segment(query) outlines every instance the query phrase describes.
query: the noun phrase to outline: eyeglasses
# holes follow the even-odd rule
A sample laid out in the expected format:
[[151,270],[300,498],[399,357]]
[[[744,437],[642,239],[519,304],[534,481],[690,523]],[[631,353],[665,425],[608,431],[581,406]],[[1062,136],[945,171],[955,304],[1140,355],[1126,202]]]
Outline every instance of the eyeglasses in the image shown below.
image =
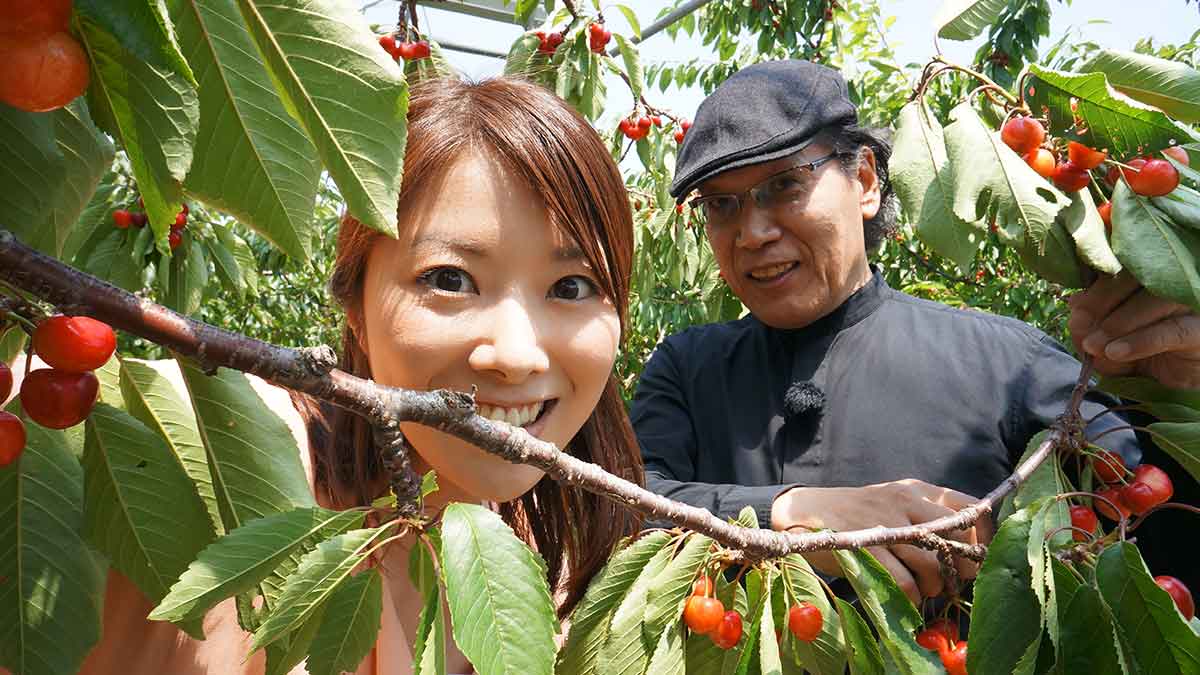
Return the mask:
[[759,208],[766,210],[797,202],[807,196],[810,176],[817,168],[842,154],[835,151],[821,158],[795,165],[768,177],[754,186],[740,193],[717,193],[698,196],[688,202],[694,217],[710,228],[719,228],[736,220],[747,197],[751,197]]

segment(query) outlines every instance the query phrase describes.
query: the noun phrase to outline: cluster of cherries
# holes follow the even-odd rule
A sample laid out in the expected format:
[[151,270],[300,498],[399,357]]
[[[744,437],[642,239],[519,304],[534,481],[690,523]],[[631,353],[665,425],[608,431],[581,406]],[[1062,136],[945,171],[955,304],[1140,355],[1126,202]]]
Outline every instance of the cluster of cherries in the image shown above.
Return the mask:
[[937,652],[946,671],[951,675],[966,675],[967,671],[966,666],[968,647],[968,640],[959,640],[959,626],[945,617],[929,623],[917,634],[916,641],[920,646]]
[[627,137],[633,140],[638,140],[644,138],[649,132],[652,126],[661,127],[662,121],[659,115],[632,117],[622,119],[618,125],[621,132]]
[[[146,214],[141,211],[133,211],[126,209],[118,209],[113,211],[112,216],[114,226],[118,229],[127,229],[132,226],[139,228],[144,227],[148,222]],[[168,239],[170,249],[175,250],[182,242],[182,233],[186,226],[190,210],[187,204],[183,202],[181,210],[177,214],[170,228]],[[140,197],[139,203],[144,209],[144,203]]]
[[[49,429],[64,429],[78,424],[90,414],[99,393],[99,382],[93,371],[103,366],[116,350],[116,336],[107,324],[90,318],[58,315],[42,321],[35,330],[33,336],[33,351],[50,367],[31,370],[21,383],[20,400],[25,414],[36,423]],[[0,467],[10,464],[20,456],[26,444],[26,432],[22,420],[11,413],[0,411]],[[9,367],[0,361],[0,401],[5,400],[11,391],[13,379]]]
[[89,65],[86,52],[68,31],[72,8],[72,0],[0,1],[0,102],[28,112],[44,112],[60,108],[84,93],[89,83]]
[[564,41],[564,35],[560,32],[553,32],[547,33],[543,31],[536,31],[535,34],[539,40],[538,52],[545,54],[553,54],[556,50]]
[[603,54],[606,46],[610,40],[612,36],[611,32],[604,28],[603,24],[597,23],[593,23],[588,26],[589,32],[589,48],[594,52],[598,54]]
[[[684,622],[692,633],[708,636],[719,648],[728,650],[738,644],[742,636],[743,624],[741,615],[735,610],[726,610],[722,602],[713,596],[713,583],[707,575],[702,574],[693,584],[692,594],[685,604],[683,616]],[[823,618],[820,609],[808,602],[801,602],[788,609],[788,630],[798,639],[805,642],[814,642],[822,630]]]
[[406,61],[416,60],[429,57],[431,53],[431,48],[427,41],[421,40],[414,42],[402,41],[398,42],[392,34],[379,36],[378,40],[379,44],[393,59],[398,61],[402,59]]

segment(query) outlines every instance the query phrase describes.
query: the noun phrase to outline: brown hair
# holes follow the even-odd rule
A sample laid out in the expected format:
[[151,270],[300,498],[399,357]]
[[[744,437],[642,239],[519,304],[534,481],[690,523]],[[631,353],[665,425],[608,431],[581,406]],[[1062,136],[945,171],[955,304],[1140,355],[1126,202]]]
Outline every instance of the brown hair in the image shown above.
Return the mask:
[[[552,223],[579,244],[598,277],[599,285],[617,309],[624,334],[633,250],[632,220],[622,178],[604,143],[587,121],[554,94],[532,83],[514,78],[497,78],[475,83],[444,79],[422,81],[410,90],[407,145],[398,208],[400,227],[457,159],[471,150],[485,149],[493,153],[543,198]],[[501,516],[546,559],[551,586],[561,594],[560,617],[570,612],[621,538],[636,531],[641,521],[631,511],[603,498],[545,477],[522,497],[499,505]],[[350,412],[297,397],[297,407],[307,419],[318,500],[337,509],[368,504],[387,488],[387,478],[368,423]],[[565,450],[575,456],[641,485],[643,479],[641,458],[615,378],[611,376],[595,410]],[[366,262],[373,243],[381,235],[346,216],[339,231],[337,257],[329,288],[350,317],[361,307]],[[366,356],[349,320],[342,334],[341,369],[361,377],[372,377]]]

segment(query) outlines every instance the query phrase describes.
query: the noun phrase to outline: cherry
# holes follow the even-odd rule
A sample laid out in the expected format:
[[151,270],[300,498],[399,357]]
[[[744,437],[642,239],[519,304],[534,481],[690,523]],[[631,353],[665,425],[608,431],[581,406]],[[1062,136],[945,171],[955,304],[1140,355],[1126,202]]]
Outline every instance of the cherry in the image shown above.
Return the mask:
[[[1169,594],[1186,620],[1191,621],[1195,614],[1195,606],[1191,593],[1185,584],[1175,577],[1163,575],[1154,577],[1155,583]],[[2,458],[0,458],[0,465],[2,465]]]
[[0,411],[0,468],[7,466],[20,457],[26,444],[26,432],[23,421],[11,413],[4,411]]
[[637,124],[638,128],[643,131],[648,131],[652,125],[652,120],[648,117],[643,116],[637,119]]
[[685,119],[685,120],[681,121],[680,125],[682,129],[685,133],[690,129],[692,125],[691,121]]
[[22,406],[30,418],[41,426],[53,429],[63,429],[76,425],[89,415],[97,399],[99,388],[99,381],[92,372],[72,373],[50,368],[32,370],[21,383],[20,394]]
[[657,115],[652,115],[650,118],[652,122],[655,127],[662,127],[662,121],[661,116]]
[[1106,228],[1106,231],[1111,232],[1112,226],[1111,218],[1112,202],[1106,201],[1096,208]]
[[10,367],[2,361],[0,361],[0,404],[4,404],[12,390],[13,378]]
[[929,623],[924,629],[917,634],[916,640],[918,644],[924,648],[941,652],[952,648],[954,644],[958,641],[959,633],[958,625],[946,619],[942,618]]
[[1122,457],[1118,454],[1107,450],[1099,450],[1091,459],[1092,468],[1097,478],[1106,483],[1114,483],[1122,480],[1127,473],[1127,469]]
[[32,341],[35,352],[50,366],[63,372],[82,373],[100,368],[109,360],[116,348],[116,337],[111,327],[104,323],[86,316],[74,316],[56,315],[41,322],[34,332]]
[[133,226],[140,228],[145,226],[148,221],[146,214],[143,212],[131,212],[131,218]]
[[802,602],[791,607],[788,613],[788,630],[799,640],[806,642],[813,642],[821,632],[823,624],[823,619],[821,610],[810,602]]
[[1114,164],[1109,166],[1109,168],[1103,178],[1110,188],[1115,187],[1118,180],[1119,180],[1121,173],[1121,168]]
[[1053,153],[1044,148],[1036,148],[1035,150],[1025,155],[1024,159],[1029,166],[1036,172],[1043,177],[1048,179],[1052,178],[1055,172],[1055,159]]
[[733,610],[725,611],[725,613],[715,631],[711,633],[711,639],[719,648],[727,650],[737,645],[742,636],[743,628],[743,622],[740,614]]
[[1085,188],[1090,181],[1090,175],[1086,170],[1079,167],[1070,161],[1056,165],[1053,174],[1053,181],[1060,189],[1070,192],[1074,192]]
[[589,46],[591,50],[599,54],[603,54],[605,46],[611,38],[611,32],[605,29],[602,24],[596,23],[589,24]]
[[422,40],[412,44],[412,58],[417,59],[428,58],[431,54],[431,48],[427,41]]
[[685,137],[685,133],[682,129],[678,130],[674,133],[674,139],[678,144],[682,144]]
[[406,61],[414,59],[414,43],[404,41],[397,44],[396,53],[398,57]]
[[1045,137],[1045,130],[1039,122],[1030,117],[1016,117],[1006,122],[1001,131],[1001,139],[1006,145],[1019,154],[1026,155],[1041,145]]
[[1125,503],[1123,499],[1123,488],[1119,486],[1113,486],[1097,492],[1099,496],[1108,500],[1116,507],[1117,511],[1114,511],[1112,506],[1107,502],[1102,499],[1098,499],[1094,500],[1095,509],[1109,520],[1118,521],[1128,517],[1130,513],[1129,507]]
[[1190,166],[1190,158],[1188,152],[1183,148],[1179,146],[1171,146],[1162,150],[1162,153],[1167,156],[1186,166]]
[[940,652],[940,658],[949,675],[966,675],[967,671],[966,667],[968,647],[968,642],[964,640],[960,642],[953,648]]
[[1126,172],[1125,177],[1130,187],[1135,193],[1145,196],[1163,196],[1173,191],[1179,185],[1179,172],[1170,162],[1162,159],[1152,158],[1145,161],[1138,172]]
[[[711,596],[713,592],[713,584],[711,579],[706,575],[703,574],[693,582],[692,593],[693,596]],[[635,204],[635,209],[641,209],[640,202]]]
[[702,634],[710,634],[721,624],[725,611],[722,601],[712,597],[693,595],[687,599],[683,614],[684,622],[693,633]]
[[87,56],[83,49],[68,32],[58,32],[47,35],[27,36],[10,35],[0,42],[0,101],[27,112],[44,112],[60,108],[84,93],[89,83],[89,69]]
[[172,229],[169,233],[168,240],[169,248],[173,251],[181,245],[182,241],[182,235],[180,231]]
[[122,209],[118,209],[113,212],[112,217],[114,225],[117,229],[127,229],[133,224],[132,215],[128,210]]
[[176,215],[172,228],[173,229],[183,229],[186,225],[187,220],[187,216],[185,212],[181,211]]
[[0,4],[0,35],[9,36],[41,36],[53,33],[67,31],[71,12],[71,0],[6,0]]
[[1073,536],[1076,541],[1085,541],[1089,536],[1078,530],[1082,530],[1088,533],[1094,533],[1098,525],[1098,519],[1094,511],[1090,507],[1079,505],[1074,505],[1070,507],[1070,513],[1071,525],[1079,529],[1073,531]]
[[1078,142],[1070,141],[1068,144],[1068,160],[1082,169],[1089,170],[1097,167],[1101,165],[1107,157],[1107,152],[1102,150],[1098,151]]
[[378,38],[379,46],[394,59],[398,58],[398,47],[394,36],[389,34],[390,35],[383,35]]
[[181,212],[186,216],[190,214],[190,210],[187,203],[183,202],[181,205]]
[[1122,500],[1132,513],[1139,514],[1143,513],[1151,508],[1169,500],[1173,494],[1173,485],[1168,475],[1158,467],[1147,464],[1142,464],[1135,469],[1133,481],[1122,489]]

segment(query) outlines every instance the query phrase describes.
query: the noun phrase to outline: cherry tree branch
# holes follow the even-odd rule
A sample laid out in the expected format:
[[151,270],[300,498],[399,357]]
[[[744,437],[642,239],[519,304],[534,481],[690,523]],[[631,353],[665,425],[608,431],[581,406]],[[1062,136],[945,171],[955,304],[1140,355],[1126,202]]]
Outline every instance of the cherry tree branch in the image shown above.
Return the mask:
[[333,351],[328,347],[289,349],[218,329],[126,292],[21,244],[10,232],[0,229],[0,279],[74,315],[87,315],[171,349],[178,354],[195,359],[210,373],[222,366],[251,373],[277,385],[303,392],[357,413],[378,427],[394,427],[398,422],[411,421],[442,430],[509,461],[538,467],[560,483],[570,484],[621,503],[653,519],[665,520],[712,537],[730,548],[740,549],[747,559],[761,559],[821,550],[848,549],[906,542],[934,550],[949,548],[956,554],[981,561],[987,549],[953,542],[939,535],[969,527],[1025,481],[1052,453],[1054,447],[1079,435],[1080,421],[1078,410],[1091,374],[1090,358],[1085,360],[1067,412],[1039,447],[1015,472],[977,503],[949,516],[924,523],[894,528],[877,527],[853,531],[796,533],[744,528],[715,517],[708,511],[663,497],[565,453],[552,444],[530,436],[526,431],[477,416],[472,395],[449,391],[413,391],[379,385],[336,369]]

